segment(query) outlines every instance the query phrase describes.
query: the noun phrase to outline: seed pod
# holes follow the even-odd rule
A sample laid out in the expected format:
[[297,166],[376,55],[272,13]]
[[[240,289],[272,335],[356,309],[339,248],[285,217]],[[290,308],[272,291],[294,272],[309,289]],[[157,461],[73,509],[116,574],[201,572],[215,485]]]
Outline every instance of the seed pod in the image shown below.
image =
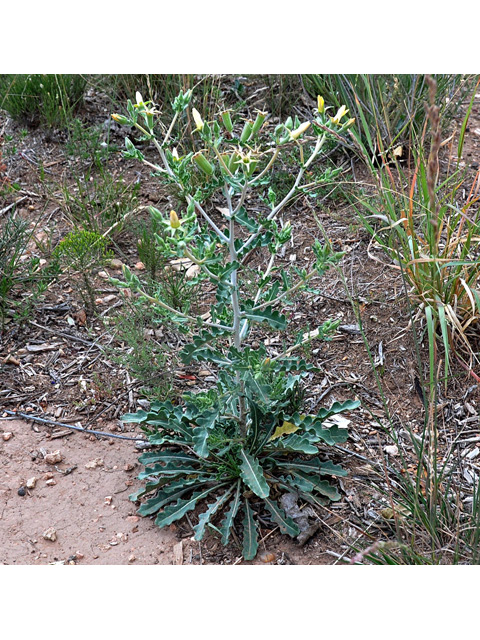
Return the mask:
[[214,171],[213,167],[201,152],[196,152],[192,158],[192,159],[202,171],[208,175],[212,175]]
[[233,131],[233,125],[230,114],[230,111],[226,110],[221,113],[221,115],[222,121],[226,130],[230,133]]
[[252,134],[253,125],[253,121],[251,120],[247,120],[249,121],[246,121],[241,135],[240,140],[242,143],[246,143],[248,141]]
[[228,166],[231,173],[234,173],[238,167],[238,166],[240,162],[240,158],[236,152],[233,152],[230,158],[229,164]]
[[258,111],[257,116],[252,128],[252,135],[254,135],[260,130],[263,125],[268,114],[266,112]]

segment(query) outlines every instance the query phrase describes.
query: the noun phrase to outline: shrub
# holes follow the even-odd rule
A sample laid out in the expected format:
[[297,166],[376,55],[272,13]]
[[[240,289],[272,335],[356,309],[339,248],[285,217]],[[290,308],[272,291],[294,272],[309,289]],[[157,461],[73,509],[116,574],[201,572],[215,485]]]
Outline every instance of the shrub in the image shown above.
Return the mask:
[[[191,336],[191,342],[182,349],[181,357],[186,366],[208,361],[218,371],[215,391],[190,394],[181,406],[162,401],[153,403],[150,410],[124,416],[124,422],[138,422],[152,444],[161,449],[142,454],[140,460],[146,467],[140,478],[148,480],[144,489],[130,497],[134,500],[153,494],[140,508],[141,515],[156,515],[156,525],[164,526],[178,520],[206,499],[212,499],[195,527],[195,538],[201,541],[208,527],[219,532],[226,545],[235,521],[242,513],[244,558],[252,560],[258,547],[256,518],[265,511],[282,532],[295,538],[301,530],[276,502],[284,492],[292,492],[315,505],[340,498],[336,488],[324,478],[346,474],[341,467],[320,456],[318,446],[345,441],[348,433],[333,422],[336,414],[356,408],[359,402],[336,403],[312,416],[301,413],[301,387],[303,378],[316,368],[291,354],[315,336],[327,340],[339,324],[328,320],[280,354],[274,355],[263,345],[253,347],[250,339],[258,324],[278,331],[287,329],[287,319],[276,307],[289,303],[299,290],[309,290],[310,282],[340,260],[342,256],[316,241],[313,250],[315,258],[311,270],[298,270],[294,276],[275,266],[276,256],[291,237],[291,224],[278,222],[279,215],[301,185],[302,180],[330,135],[339,135],[353,123],[343,121],[340,111],[334,121],[327,118],[321,104],[313,122],[289,118],[266,138],[264,126],[267,114],[259,112],[255,121],[234,122],[229,112],[223,112],[219,121],[205,122],[196,109],[190,111],[204,150],[180,156],[175,145],[182,135],[175,127],[190,104],[191,92],[179,94],[174,102],[175,115],[162,140],[156,139],[155,109],[138,94],[135,106],[129,100],[126,117],[114,114],[114,120],[139,130],[144,139],[151,140],[161,157],[158,166],[147,160],[130,139],[126,139],[126,155],[144,162],[182,193],[187,209],[179,214],[173,210],[167,215],[151,207],[152,214],[165,231],[155,236],[159,249],[167,260],[186,258],[198,267],[197,281],[207,284],[215,291],[203,301],[209,309],[205,314],[179,312],[162,298],[148,293],[137,276],[124,266],[124,281],[115,280],[117,285],[131,288],[143,301],[163,310],[170,322]],[[288,193],[280,201],[269,185],[272,167],[283,151],[296,147],[299,160],[298,176]],[[266,253],[266,262],[257,267],[254,283],[245,266],[246,259]],[[264,198],[263,206],[249,204],[255,192]],[[213,522],[223,511],[224,517],[218,528]],[[304,136],[311,126],[313,138]]]
[[18,75],[0,75],[0,93],[3,97],[0,101],[0,107],[6,110],[11,117],[32,126],[44,125],[51,128],[65,125],[82,103],[86,85],[86,79],[79,75],[45,74],[20,74]]
[[84,302],[87,312],[92,316],[95,312],[95,298],[96,292],[92,281],[93,269],[103,266],[107,259],[111,257],[111,253],[107,250],[108,240],[99,234],[84,230],[77,230],[68,234],[57,246],[52,255],[52,263],[57,262],[73,275],[78,275],[77,287]]

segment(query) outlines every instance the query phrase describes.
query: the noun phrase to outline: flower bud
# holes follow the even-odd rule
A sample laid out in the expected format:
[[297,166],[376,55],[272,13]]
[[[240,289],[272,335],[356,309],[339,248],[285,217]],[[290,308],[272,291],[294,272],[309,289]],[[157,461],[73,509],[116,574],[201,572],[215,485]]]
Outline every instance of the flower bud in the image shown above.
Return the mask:
[[212,175],[214,171],[213,167],[201,152],[196,152],[192,158],[192,159],[202,171],[208,175]]
[[194,119],[197,129],[195,130],[202,130],[204,126],[204,123],[201,117],[199,112],[194,108],[192,108],[192,115]]
[[114,113],[115,114],[111,114],[112,119],[116,122],[122,125],[126,125],[130,122],[128,118],[122,115]]
[[221,113],[221,115],[222,121],[226,130],[230,133],[233,131],[233,125],[230,114],[230,111],[226,110]]
[[137,90],[136,95],[136,102],[135,106],[138,107],[144,106],[143,99],[142,95]]
[[322,96],[318,95],[317,98],[317,110],[319,114],[323,113],[325,109],[325,106],[324,99]]
[[291,139],[295,140],[304,133],[309,128],[311,123],[308,121],[303,123],[297,128],[297,129],[290,134]]
[[181,223],[178,217],[176,212],[173,210],[171,210],[170,215],[170,224],[171,228],[176,229],[180,227]]

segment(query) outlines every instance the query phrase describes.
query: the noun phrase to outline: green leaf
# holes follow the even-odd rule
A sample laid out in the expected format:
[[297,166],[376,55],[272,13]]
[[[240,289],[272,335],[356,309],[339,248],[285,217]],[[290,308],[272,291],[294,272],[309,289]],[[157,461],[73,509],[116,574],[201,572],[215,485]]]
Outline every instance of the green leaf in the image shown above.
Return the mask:
[[248,216],[244,207],[241,207],[238,212],[235,216],[235,220],[247,228],[248,232],[255,233],[259,230],[259,224],[253,219]]
[[147,516],[157,512],[158,511],[167,504],[173,502],[190,490],[200,487],[203,483],[199,483],[195,480],[188,480],[182,479],[182,480],[172,483],[167,487],[157,493],[157,495],[149,499],[141,505],[137,512],[143,516]]
[[322,462],[317,458],[310,460],[305,460],[297,459],[285,462],[275,461],[277,467],[293,470],[299,470],[308,473],[315,473],[321,475],[329,475],[343,477],[347,475],[347,471],[340,466],[335,464],[330,461]]
[[308,435],[301,435],[293,434],[288,437],[284,439],[278,441],[277,446],[292,450],[293,451],[297,451],[312,455],[318,454],[318,447],[317,447],[309,441]]
[[189,499],[185,500],[179,499],[177,504],[166,507],[162,513],[156,518],[155,523],[157,526],[162,527],[166,526],[181,518],[189,511],[194,509],[198,501],[205,497],[217,487],[211,487],[207,489],[193,494]]
[[257,536],[257,528],[253,516],[253,512],[250,507],[247,499],[245,499],[244,511],[245,515],[243,522],[243,556],[245,560],[253,560],[256,556],[258,547]]
[[199,523],[193,528],[195,532],[195,540],[199,541],[202,540],[205,532],[205,528],[210,519],[218,510],[231,494],[235,486],[231,486],[230,488],[213,503],[209,505],[207,511],[203,513],[199,516]]
[[274,522],[279,525],[281,533],[286,534],[293,538],[298,536],[300,534],[300,530],[297,524],[290,517],[286,516],[285,512],[280,508],[276,502],[266,497],[264,501],[267,508]]
[[230,508],[222,522],[220,529],[220,531],[222,534],[222,543],[225,547],[228,544],[231,528],[239,508],[241,501],[241,496],[240,492],[241,486],[241,481],[239,480],[237,484],[237,489],[236,494],[234,498],[230,504]]
[[315,490],[316,490],[323,495],[327,496],[330,500],[335,501],[339,500],[341,497],[336,488],[331,485],[325,480],[319,480],[313,476],[307,474],[301,471],[292,471],[293,475],[308,481],[311,482]]
[[258,496],[261,498],[265,498],[269,495],[270,489],[264,477],[262,468],[257,459],[247,453],[241,448],[239,455],[242,461],[241,467],[241,476],[246,485]]
[[254,310],[247,308],[243,310],[243,316],[252,322],[262,323],[263,322],[267,322],[273,329],[284,330],[286,327],[286,318],[270,306],[263,309]]
[[128,413],[121,416],[120,421],[128,423],[140,423],[145,421],[148,415],[148,414],[145,410],[140,410],[135,413]]
[[197,467],[182,465],[178,466],[169,462],[167,465],[156,464],[151,467],[146,467],[144,471],[139,474],[138,478],[143,479],[152,476],[156,476],[158,475],[162,477],[169,476],[174,477],[180,475],[187,475],[198,474],[199,472]]
[[192,464],[193,463],[198,462],[198,459],[190,455],[180,452],[173,452],[169,450],[164,451],[155,451],[143,453],[138,459],[140,463],[146,466],[152,464],[159,462],[167,463],[172,462]]

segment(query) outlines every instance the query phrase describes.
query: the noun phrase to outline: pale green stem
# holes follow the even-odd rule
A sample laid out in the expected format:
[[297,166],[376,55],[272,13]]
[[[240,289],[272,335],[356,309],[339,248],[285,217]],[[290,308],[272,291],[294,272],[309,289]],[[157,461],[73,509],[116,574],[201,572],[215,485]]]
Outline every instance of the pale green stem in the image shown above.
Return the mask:
[[[242,341],[240,328],[241,314],[238,293],[237,268],[231,272],[231,296],[233,316],[233,341],[236,348],[240,351]],[[241,379],[240,374],[237,370],[236,375],[236,382],[238,386],[239,427],[242,435],[245,438],[247,434],[245,397],[245,390],[243,381]],[[235,248],[235,226],[231,201],[228,195],[227,200],[229,211],[229,250],[231,263],[237,261],[238,257]],[[228,193],[228,188],[226,184],[224,191]]]
[[277,147],[272,157],[263,171],[249,182],[249,186],[253,186],[255,182],[262,178],[268,171],[276,160],[280,151],[280,147]]
[[149,301],[158,306],[181,318],[197,323],[199,319],[203,325],[213,327],[220,328],[228,332],[232,332],[232,327],[220,324],[214,323],[209,322],[199,317],[194,317],[183,313],[171,307],[161,300],[161,299],[151,296],[142,290],[137,288],[138,293]]
[[304,279],[299,280],[296,284],[273,300],[271,301],[267,301],[257,306],[254,306],[252,310],[259,310],[263,309],[268,306],[274,306],[285,297],[297,290],[303,285],[317,273],[316,268],[306,275]]
[[[267,221],[274,219],[289,201],[297,189],[300,183],[305,171],[310,165],[318,154],[326,138],[325,133],[323,136],[318,138],[315,148],[311,155],[304,165],[301,168],[293,186],[285,197],[277,206],[273,208],[271,212],[267,217]],[[240,249],[240,253],[246,250],[262,232],[260,228],[256,233],[252,234]]]

